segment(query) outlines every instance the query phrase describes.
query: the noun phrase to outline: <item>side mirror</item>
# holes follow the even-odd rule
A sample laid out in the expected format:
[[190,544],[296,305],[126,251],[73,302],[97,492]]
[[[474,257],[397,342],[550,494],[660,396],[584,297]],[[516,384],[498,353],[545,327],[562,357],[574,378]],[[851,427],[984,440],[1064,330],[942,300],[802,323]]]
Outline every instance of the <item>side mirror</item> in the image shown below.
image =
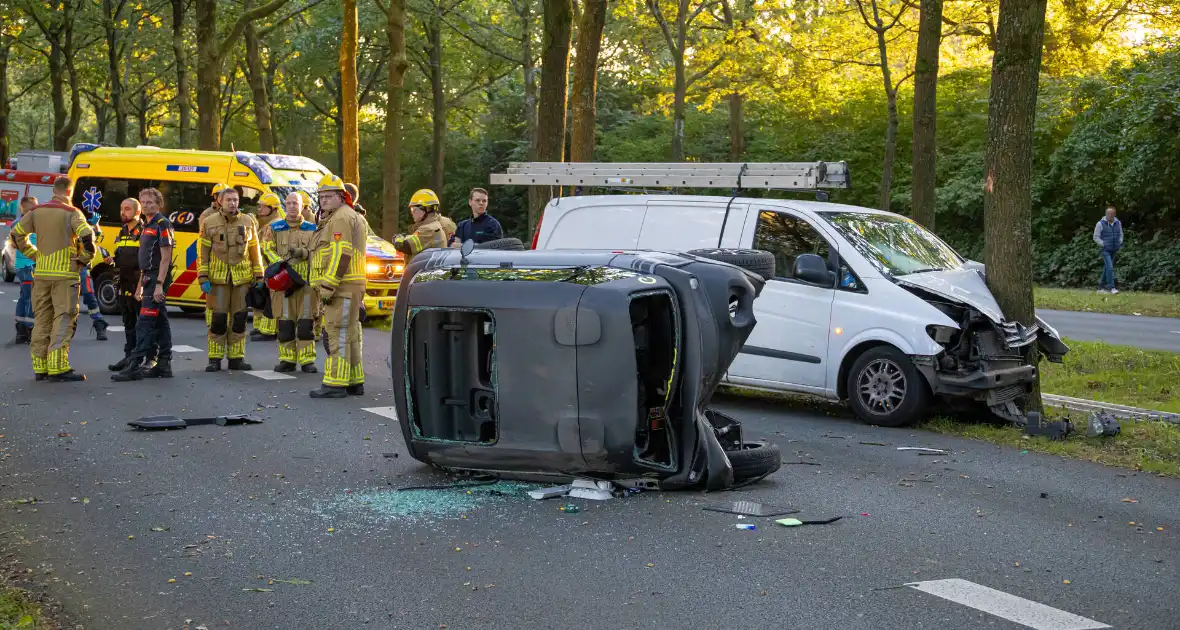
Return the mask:
[[803,254],[796,257],[793,267],[793,277],[797,280],[807,283],[828,288],[835,287],[835,274],[829,270],[823,258],[814,254]]

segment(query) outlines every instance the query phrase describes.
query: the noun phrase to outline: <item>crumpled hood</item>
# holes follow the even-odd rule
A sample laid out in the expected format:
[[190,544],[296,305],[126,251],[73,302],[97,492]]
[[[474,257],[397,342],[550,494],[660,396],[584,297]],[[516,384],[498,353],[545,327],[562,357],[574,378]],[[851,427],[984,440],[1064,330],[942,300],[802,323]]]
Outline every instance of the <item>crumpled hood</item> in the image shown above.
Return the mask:
[[974,269],[962,268],[955,270],[925,272],[895,277],[896,281],[900,284],[919,288],[949,299],[969,305],[979,311],[997,324],[1003,324],[1004,318],[1000,307],[988,288],[982,275]]

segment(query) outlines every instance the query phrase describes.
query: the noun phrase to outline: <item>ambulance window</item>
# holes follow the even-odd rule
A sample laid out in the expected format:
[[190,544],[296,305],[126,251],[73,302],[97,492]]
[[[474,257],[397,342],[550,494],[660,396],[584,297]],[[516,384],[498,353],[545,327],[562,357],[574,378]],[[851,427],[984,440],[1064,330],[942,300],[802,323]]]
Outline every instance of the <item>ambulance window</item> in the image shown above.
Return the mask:
[[239,186],[240,193],[240,210],[252,213],[256,213],[257,204],[259,199],[263,193],[262,191],[245,186]]
[[121,202],[129,196],[129,180],[123,180],[100,178],[89,178],[83,177],[76,183],[72,204],[88,214],[95,209],[99,211],[102,225],[117,226],[121,224],[119,209]]
[[149,182],[144,181],[143,189],[150,183],[159,189],[164,198],[164,207],[163,211],[172,223],[176,232],[197,232],[199,228],[199,215],[212,204],[212,183],[163,181]]

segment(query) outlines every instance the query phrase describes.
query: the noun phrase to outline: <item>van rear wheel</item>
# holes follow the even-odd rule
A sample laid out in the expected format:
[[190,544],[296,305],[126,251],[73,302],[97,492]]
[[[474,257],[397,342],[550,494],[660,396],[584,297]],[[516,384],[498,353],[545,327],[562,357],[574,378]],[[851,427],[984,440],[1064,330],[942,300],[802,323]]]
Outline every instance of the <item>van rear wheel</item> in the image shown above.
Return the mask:
[[731,264],[756,274],[767,280],[772,279],[775,275],[775,260],[774,255],[766,251],[750,249],[720,249],[698,249],[687,251],[689,255],[710,259]]
[[857,359],[848,373],[847,388],[849,402],[857,416],[865,423],[889,427],[900,427],[917,421],[926,410],[928,395],[925,382],[907,355],[892,346],[877,346],[866,351]]

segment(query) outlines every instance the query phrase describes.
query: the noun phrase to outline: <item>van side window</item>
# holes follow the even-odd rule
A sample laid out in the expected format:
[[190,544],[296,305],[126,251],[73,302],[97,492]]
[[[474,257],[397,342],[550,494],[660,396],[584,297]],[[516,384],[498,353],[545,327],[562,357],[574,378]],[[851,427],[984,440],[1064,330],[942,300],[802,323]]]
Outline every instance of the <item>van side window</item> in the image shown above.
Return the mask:
[[102,225],[111,226],[117,226],[121,225],[119,208],[122,201],[129,196],[129,181],[103,178],[88,178],[84,177],[79,179],[75,186],[74,194],[71,201],[74,206],[86,212],[91,208],[96,200],[99,205],[100,220]]
[[786,213],[770,211],[760,211],[755,233],[753,247],[773,253],[776,260],[776,278],[789,280],[793,278],[793,270],[795,259],[802,254],[815,254],[827,260],[829,255],[829,245],[815,229],[804,220]]
[[143,182],[154,184],[164,197],[164,209],[162,210],[169,219],[177,232],[189,232],[196,233],[199,229],[199,218],[202,212],[209,207],[213,200],[212,195],[212,184],[196,182],[158,181],[154,182]]

